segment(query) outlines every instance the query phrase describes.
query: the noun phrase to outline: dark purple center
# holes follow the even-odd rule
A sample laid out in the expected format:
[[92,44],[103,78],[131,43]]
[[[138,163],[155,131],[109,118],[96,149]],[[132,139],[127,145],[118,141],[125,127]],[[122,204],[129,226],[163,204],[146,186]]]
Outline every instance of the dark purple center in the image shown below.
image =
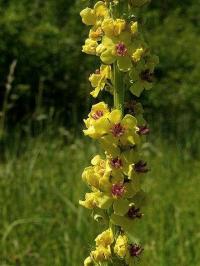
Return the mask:
[[148,125],[143,125],[145,126],[139,126],[139,129],[138,134],[141,135],[145,135],[149,134],[150,130],[147,126]]
[[112,167],[116,168],[117,169],[121,168],[122,166],[122,160],[120,158],[116,157],[116,158],[111,159],[110,163]]
[[118,56],[125,56],[127,53],[127,49],[124,43],[122,42],[121,42],[117,44],[116,47],[116,52]]
[[131,256],[133,257],[137,257],[140,256],[144,249],[139,245],[135,244],[131,244],[129,247],[129,251]]
[[115,124],[111,129],[111,133],[112,133],[114,137],[119,137],[123,135],[125,131],[125,128],[119,123],[117,124]]
[[99,110],[97,110],[93,115],[92,113],[92,118],[95,120],[97,120],[104,115],[103,111]]
[[139,208],[137,208],[134,206],[132,206],[129,210],[127,214],[127,215],[130,219],[141,218],[142,217],[142,213],[141,213]]
[[149,171],[149,169],[147,167],[147,163],[141,160],[134,165],[134,170],[139,173],[145,173]]
[[147,69],[147,70],[142,71],[140,75],[140,78],[145,81],[152,83],[153,81],[153,75],[150,71],[150,70]]
[[127,113],[132,114],[134,117],[137,113],[137,106],[136,108],[137,102],[133,100],[134,101],[127,102],[125,106],[127,110]]

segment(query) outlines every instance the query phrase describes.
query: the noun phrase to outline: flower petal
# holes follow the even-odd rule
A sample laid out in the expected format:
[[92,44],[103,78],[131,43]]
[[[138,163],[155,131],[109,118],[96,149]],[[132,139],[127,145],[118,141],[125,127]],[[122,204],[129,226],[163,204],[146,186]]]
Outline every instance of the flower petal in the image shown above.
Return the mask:
[[95,155],[97,156],[93,157],[92,161],[91,159],[91,163],[92,165],[96,165],[100,162],[101,158],[100,155]]
[[132,65],[131,59],[127,56],[120,56],[122,57],[118,57],[117,61],[118,67],[120,71],[125,72],[129,71],[131,69]]
[[100,55],[100,57],[101,61],[106,64],[111,64],[115,62],[116,58],[113,54],[112,51],[114,50],[111,48],[107,49]]
[[134,225],[133,227],[135,221],[123,216],[115,215],[117,214],[112,214],[111,217],[111,221],[112,223],[122,227],[125,231],[127,231],[131,233],[133,233],[133,229]]
[[97,206],[102,209],[106,209],[110,208],[110,207],[112,204],[113,200],[109,197],[105,195],[102,194],[102,195],[98,197],[98,201]]
[[143,84],[142,83],[138,81],[139,82],[134,83],[130,88],[131,93],[138,97],[139,97],[144,89]]
[[125,116],[122,121],[122,125],[123,125],[127,127],[128,125],[128,128],[133,129],[136,127],[137,123],[137,119],[133,116],[129,114],[125,115]]
[[113,205],[114,213],[121,216],[125,215],[128,212],[129,208],[129,201],[125,199],[118,199],[120,200],[116,200]]
[[139,75],[139,73],[137,69],[135,68],[137,67],[133,67],[129,73],[129,75],[132,81],[135,82],[139,80],[140,80]]
[[112,111],[109,116],[109,120],[113,123],[116,124],[120,122],[122,117],[122,114],[120,110],[115,109],[115,110]]

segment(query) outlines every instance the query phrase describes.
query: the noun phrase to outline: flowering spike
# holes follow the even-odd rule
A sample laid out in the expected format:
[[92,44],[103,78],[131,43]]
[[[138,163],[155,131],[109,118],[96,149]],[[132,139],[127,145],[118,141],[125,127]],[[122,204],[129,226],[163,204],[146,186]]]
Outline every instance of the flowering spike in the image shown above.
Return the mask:
[[136,7],[140,7],[150,1],[148,0],[105,0],[97,1],[93,8],[87,7],[80,13],[83,23],[91,28],[82,50],[86,54],[99,56],[101,63],[99,69],[89,76],[92,89],[90,94],[95,98],[105,89],[113,95],[113,106],[108,106],[104,101],[93,105],[87,119],[83,120],[85,124],[84,134],[98,141],[105,151],[104,156],[96,155],[91,161],[91,165],[85,168],[82,175],[82,179],[92,191],[85,194],[85,200],[79,201],[80,205],[93,211],[93,217],[103,217],[105,224],[109,224],[109,228],[95,238],[96,245],[84,262],[84,266],[99,265],[115,265],[112,263],[127,265],[133,265],[135,258],[139,258],[143,252],[141,245],[131,242],[129,238],[135,220],[140,220],[143,216],[140,210],[143,205],[141,183],[141,177],[149,171],[147,164],[143,159],[141,145],[145,140],[145,136],[150,132],[143,115],[144,111],[141,103],[134,101],[125,105],[126,90],[130,90],[133,95],[139,97],[143,91],[151,89],[153,85],[154,70],[159,58],[151,54],[149,48],[143,38],[137,18],[132,12]]

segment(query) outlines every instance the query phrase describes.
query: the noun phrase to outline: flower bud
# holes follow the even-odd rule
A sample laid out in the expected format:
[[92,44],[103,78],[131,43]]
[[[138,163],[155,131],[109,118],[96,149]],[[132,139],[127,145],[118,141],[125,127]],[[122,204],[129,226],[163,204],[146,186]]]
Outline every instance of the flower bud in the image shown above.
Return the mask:
[[136,50],[132,55],[132,59],[135,63],[139,62],[144,53],[144,49],[142,47],[137,49]]
[[92,260],[91,257],[87,257],[84,262],[84,266],[90,266],[94,265]]
[[96,16],[93,9],[89,8],[87,8],[83,9],[80,13],[80,15],[82,18],[83,23],[87,25],[94,25],[96,21]]
[[136,35],[138,32],[138,22],[133,22],[131,25],[131,31],[133,35]]
[[86,38],[85,45],[83,45],[82,49],[82,53],[83,52],[87,54],[95,55],[96,53],[96,49],[98,45],[97,41],[93,40],[89,38],[87,40]]
[[126,254],[128,246],[128,240],[126,236],[124,235],[119,235],[116,241],[116,243],[114,247],[114,251],[116,255],[117,255],[121,258],[124,258]]

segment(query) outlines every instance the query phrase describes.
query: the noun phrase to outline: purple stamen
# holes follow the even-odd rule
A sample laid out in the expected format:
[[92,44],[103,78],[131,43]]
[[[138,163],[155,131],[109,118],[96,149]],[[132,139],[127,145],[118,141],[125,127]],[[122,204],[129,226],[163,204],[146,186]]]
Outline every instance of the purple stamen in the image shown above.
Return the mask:
[[127,53],[127,49],[124,43],[122,42],[121,42],[117,44],[116,47],[116,52],[118,56],[125,56]]
[[91,115],[94,120],[97,120],[104,115],[103,111],[99,110],[98,110],[93,114]]
[[111,132],[112,133],[114,137],[119,137],[123,135],[125,131],[125,128],[119,123],[117,124],[116,124],[112,127]]
[[149,134],[150,130],[147,126],[148,125],[143,125],[145,126],[139,126],[139,129],[138,134],[141,135],[145,135]]
[[147,167],[147,163],[141,160],[134,165],[134,170],[139,173],[145,173],[149,171],[149,169]]
[[147,70],[142,71],[140,75],[140,78],[145,81],[152,83],[153,81],[153,73],[149,72],[151,71],[147,69]]
[[139,245],[135,244],[131,244],[129,247],[129,251],[131,256],[134,257],[139,257],[143,251],[144,249]]
[[127,216],[131,219],[140,218],[144,215],[140,212],[140,208],[136,208],[135,206],[132,206],[129,210],[127,214]]
[[117,169],[121,168],[122,166],[122,160],[119,158],[118,157],[111,159],[111,163],[110,161],[112,167],[116,168]]

